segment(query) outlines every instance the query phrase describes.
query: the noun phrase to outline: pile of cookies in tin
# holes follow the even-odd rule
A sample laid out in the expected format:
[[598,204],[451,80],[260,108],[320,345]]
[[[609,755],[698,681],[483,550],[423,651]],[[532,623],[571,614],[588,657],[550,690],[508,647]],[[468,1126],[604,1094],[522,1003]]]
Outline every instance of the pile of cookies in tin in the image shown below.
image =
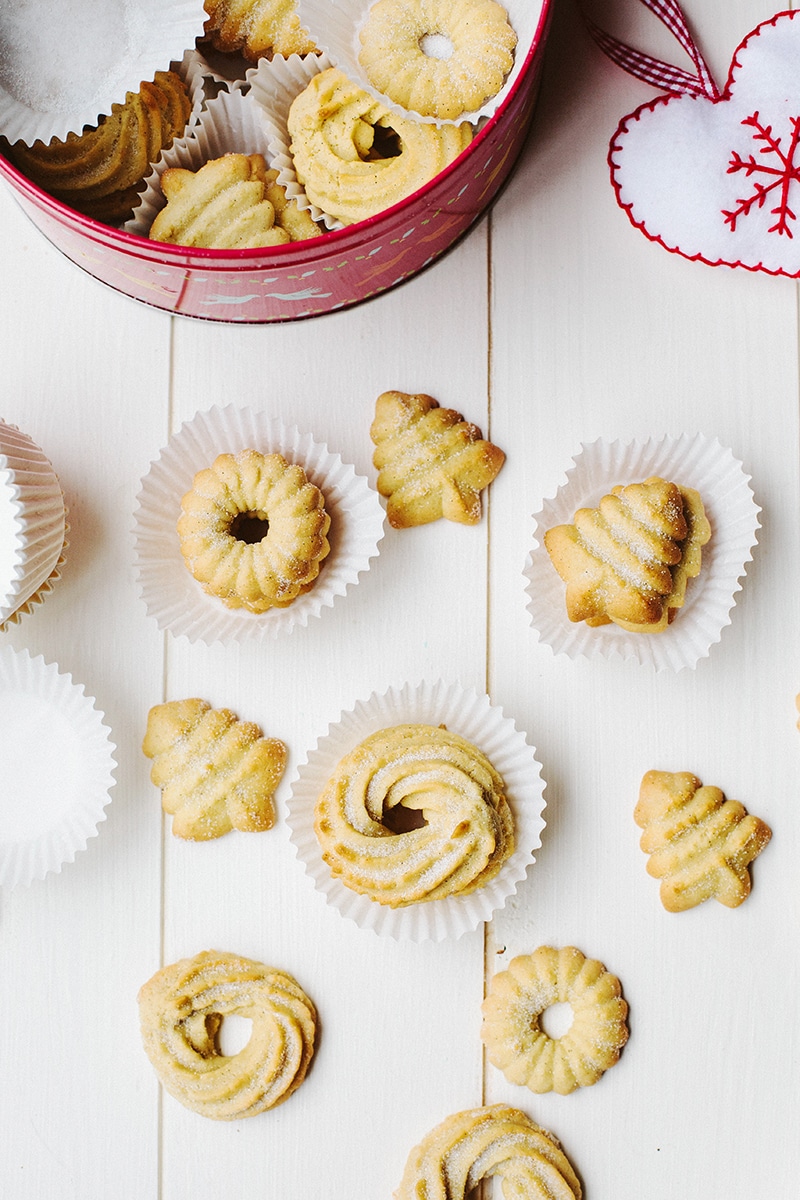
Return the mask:
[[[196,47],[112,104],[98,123],[49,140],[2,137],[0,148],[14,165],[45,191],[86,216],[165,243],[223,249],[274,246],[305,239],[376,215],[417,191],[460,157],[484,119],[493,113],[516,71],[530,15],[512,13],[494,0],[378,0],[367,9],[355,0],[323,5],[317,0],[205,0]],[[163,157],[181,142],[185,153]],[[148,179],[153,186],[141,209]]]

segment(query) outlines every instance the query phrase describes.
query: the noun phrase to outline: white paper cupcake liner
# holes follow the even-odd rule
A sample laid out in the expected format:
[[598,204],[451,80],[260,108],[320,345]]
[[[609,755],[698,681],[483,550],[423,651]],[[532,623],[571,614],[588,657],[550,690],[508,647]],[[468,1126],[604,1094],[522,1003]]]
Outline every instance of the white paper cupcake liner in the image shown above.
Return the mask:
[[[417,942],[457,938],[490,920],[493,913],[504,905],[535,860],[533,851],[541,845],[545,786],[533,748],[511,720],[483,694],[439,681],[390,689],[358,703],[331,725],[298,769],[288,804],[287,820],[296,854],[316,887],[343,916],[380,935]],[[402,723],[442,724],[479,747],[503,777],[514,821],[515,849],[496,877],[477,892],[391,909],[349,889],[332,875],[323,857],[313,826],[316,801],[339,760],[371,733]]]
[[[364,478],[321,443],[261,411],[229,405],[201,412],[181,427],[153,463],[142,481],[135,518],[135,537],[139,586],[148,614],[173,635],[207,643],[263,642],[291,632],[296,626],[304,626],[355,585],[360,574],[367,570],[384,532],[384,513],[378,497]],[[260,614],[228,608],[222,600],[204,592],[183,561],[177,529],[182,497],[191,489],[195,473],[211,465],[220,453],[236,453],[249,447],[264,453],[280,452],[288,461],[301,465],[312,482],[322,490],[331,522],[329,537],[331,548],[313,587],[285,608],[275,608]]]
[[52,464],[35,442],[15,426],[0,421],[0,630],[15,616],[19,616],[48,593],[60,572],[66,535],[66,514],[63,494]]
[[513,66],[501,90],[477,111],[461,114],[455,121],[422,116],[395,103],[372,85],[359,64],[359,31],[366,21],[373,0],[298,0],[298,10],[301,20],[317,44],[348,77],[381,101],[392,111],[415,120],[439,125],[469,122],[473,124],[494,114],[518,77],[535,35],[541,16],[542,0],[500,0],[507,12],[509,21],[518,37]]
[[0,887],[25,886],[73,861],[105,819],[114,780],[114,746],[103,717],[92,698],[66,674],[61,674],[57,664],[0,646],[0,758],[3,780],[0,810]]
[[[634,659],[659,671],[694,667],[720,639],[723,628],[730,623],[734,599],[756,543],[760,511],[741,463],[715,439],[686,434],[625,442],[600,440],[583,445],[555,496],[547,500],[535,517],[534,547],[526,562],[528,612],[541,641],[557,653],[573,657]],[[544,533],[553,526],[572,523],[577,508],[595,507],[614,485],[643,481],[653,474],[699,491],[712,529],[711,540],[703,547],[700,575],[689,580],[685,602],[665,631],[656,634],[632,633],[612,624],[591,628],[583,622],[571,623],[566,613],[565,586],[552,564],[544,544]]]
[[92,126],[118,102],[172,61],[178,62],[202,33],[205,17],[202,0],[127,0],[114,4],[101,0],[85,0],[65,13],[63,0],[39,0],[34,4],[7,4],[0,7],[0,132],[12,143],[20,139],[30,146],[37,138],[47,143],[53,136],[63,140],[69,132],[80,132],[86,124]]
[[328,215],[310,201],[297,177],[290,147],[291,139],[288,130],[288,116],[291,105],[295,98],[305,90],[313,76],[331,67],[333,63],[326,54],[302,57],[295,55],[285,58],[264,59],[246,75],[252,98],[262,108],[269,141],[269,161],[278,172],[278,182],[285,188],[288,199],[295,201],[298,208],[308,211],[314,220],[321,223],[328,229],[343,228],[342,222]]
[[177,139],[162,154],[149,175],[132,216],[124,225],[125,231],[146,238],[155,218],[166,202],[159,182],[163,171],[169,167],[179,167],[194,171],[198,170],[208,161],[222,156],[227,153],[262,154],[271,166],[270,137],[261,107],[239,89],[223,92],[210,101],[183,138]]

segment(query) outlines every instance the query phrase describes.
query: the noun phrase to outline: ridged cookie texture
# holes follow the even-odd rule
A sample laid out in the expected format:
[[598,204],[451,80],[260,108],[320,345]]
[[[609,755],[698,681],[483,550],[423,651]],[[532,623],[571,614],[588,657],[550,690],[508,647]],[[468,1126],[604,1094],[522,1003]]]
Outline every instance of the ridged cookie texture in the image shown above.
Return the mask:
[[[501,776],[477,746],[447,729],[421,724],[404,724],[376,731],[341,759],[319,797],[315,811],[315,830],[325,862],[345,886],[391,908],[472,892],[494,878],[514,849],[513,820]],[[421,813],[425,823],[398,831],[395,826],[399,814]]]
[[211,466],[196,473],[191,490],[183,496],[177,526],[181,551],[188,568],[206,592],[221,599],[228,607],[262,613],[273,607],[286,607],[314,585],[330,546],[327,536],[331,522],[321,490],[310,481],[301,465],[289,462],[279,453],[263,454],[251,447],[236,454],[219,454]]
[[[500,90],[513,65],[517,36],[510,24],[506,10],[494,0],[378,0],[368,11],[367,18],[359,33],[361,48],[357,59],[372,85],[399,105],[425,116],[453,119],[477,110]],[[446,38],[451,53],[441,57],[426,53],[423,48],[426,37]]]
[[555,526],[544,534],[545,547],[557,572],[566,583],[566,603],[569,620],[595,626],[612,622],[632,632],[663,632],[685,601],[687,581],[700,573],[702,549],[712,535],[699,492],[653,475],[645,481],[618,486],[600,500],[599,507],[578,509],[571,524]]
[[[214,1120],[236,1120],[258,1114],[285,1101],[303,1081],[313,1055],[317,1021],[316,1007],[294,978],[286,972],[229,952],[205,951],[160,969],[139,991],[140,1024],[144,1048],[164,1088],[186,1108]],[[247,1045],[235,1055],[222,1055],[216,1039],[224,1018],[230,1014],[251,1020],[253,1029]]]
[[660,893],[662,903],[669,912],[683,911],[712,898],[729,907],[736,907],[745,900],[751,889],[749,865],[772,838],[770,827],[759,818],[749,814],[741,802],[726,799],[720,788],[702,785],[700,779],[688,772],[670,772],[651,770],[644,774],[634,815],[635,821],[643,831],[640,841],[641,848],[649,855],[647,866],[648,873],[661,880]]
[[574,1169],[554,1136],[537,1125],[522,1111],[502,1103],[462,1111],[449,1116],[431,1131],[409,1154],[400,1186],[394,1194],[394,1200],[464,1200],[482,1180],[494,1176],[501,1180],[504,1197],[511,1200],[582,1200],[582,1187]]
[[373,463],[378,472],[377,489],[387,500],[387,516],[393,528],[403,528],[427,523],[443,517],[462,524],[476,524],[481,519],[481,491],[495,479],[505,460],[504,452],[482,437],[480,428],[466,421],[457,410],[442,407],[429,395],[388,391],[378,397],[370,433],[375,447]]
[[153,761],[150,780],[162,790],[162,809],[173,816],[172,831],[175,836],[191,840],[209,840],[223,835],[234,829],[249,832],[268,830],[274,823],[273,795],[286,765],[286,747],[278,738],[264,738],[257,724],[239,720],[230,709],[214,709],[205,699],[193,698],[156,705],[149,712],[142,752]]
[[206,14],[205,32],[217,49],[226,52],[239,52],[251,62],[257,62],[260,57],[287,56],[293,54],[303,55],[315,52],[316,47],[306,30],[302,28],[295,0],[203,0]]
[[472,141],[472,129],[468,123],[440,128],[391,113],[386,106],[349,79],[340,69],[331,67],[314,75],[304,90],[292,102],[287,121],[295,172],[310,201],[326,214],[346,225],[372,217],[417,191],[453,162]]
[[164,149],[183,132],[191,114],[191,104],[186,86],[176,73],[169,71],[156,72],[154,82],[143,82],[138,93],[128,92],[124,103],[113,103],[110,114],[95,127],[80,134],[70,133],[64,141],[53,138],[47,145],[38,140],[31,148],[18,142],[9,152],[16,166],[47,192],[88,216],[113,224],[120,223],[130,215],[137,198],[137,188]]
[[[577,1088],[593,1085],[617,1060],[629,1036],[626,1021],[628,1007],[621,995],[620,981],[597,960],[588,958],[574,946],[555,948],[544,945],[530,954],[514,957],[506,970],[493,976],[483,1007],[482,1036],[490,1062],[503,1071],[510,1082],[528,1087],[532,1092],[569,1094]],[[568,1030],[558,1038],[547,1036],[539,1020],[549,1006],[565,1002],[572,1008],[573,1020]]]
[[289,243],[289,234],[276,224],[276,211],[267,196],[267,168],[263,156],[231,153],[208,161],[196,171],[176,167],[168,168],[161,174],[160,183],[167,204],[156,215],[149,233],[150,240],[207,248],[248,248]]

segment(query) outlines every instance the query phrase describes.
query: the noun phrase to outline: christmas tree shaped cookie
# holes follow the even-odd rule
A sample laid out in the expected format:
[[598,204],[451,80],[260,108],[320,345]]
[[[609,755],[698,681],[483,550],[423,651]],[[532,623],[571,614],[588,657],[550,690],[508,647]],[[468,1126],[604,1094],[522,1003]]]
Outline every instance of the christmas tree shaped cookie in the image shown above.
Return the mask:
[[597,508],[581,508],[574,514],[573,523],[556,526],[545,532],[544,543],[553,565],[567,585],[566,603],[569,620],[595,626],[612,622],[631,632],[662,632],[684,603],[688,579],[700,573],[702,546],[710,540],[711,530],[699,492],[655,476],[643,481],[615,487],[601,499]]
[[218,837],[232,830],[259,831],[270,828],[274,821],[273,794],[282,776],[286,761],[286,747],[280,740],[265,738],[255,723],[241,721],[228,709],[214,709],[204,700],[195,698],[161,704],[149,710],[143,753],[152,760],[151,781],[162,790],[162,809],[173,816],[172,832],[175,836],[192,840],[206,840]]
[[740,802],[727,799],[719,788],[702,785],[699,779],[687,772],[672,773],[652,770],[643,775],[634,817],[642,832],[640,847],[650,855],[647,866],[648,873],[661,880],[660,896],[665,909],[672,912],[685,910],[713,897],[728,907],[736,907],[746,899],[751,887],[748,866],[770,840],[771,830],[762,820],[749,814]]
[[375,446],[373,461],[378,473],[377,490],[388,500],[386,513],[393,528],[403,528],[432,522],[442,517],[464,524],[477,524],[481,517],[481,492],[498,474],[505,460],[503,451],[482,438],[480,429],[454,410],[440,407],[433,398],[425,394],[411,395],[396,391],[388,391],[379,396],[370,433]]

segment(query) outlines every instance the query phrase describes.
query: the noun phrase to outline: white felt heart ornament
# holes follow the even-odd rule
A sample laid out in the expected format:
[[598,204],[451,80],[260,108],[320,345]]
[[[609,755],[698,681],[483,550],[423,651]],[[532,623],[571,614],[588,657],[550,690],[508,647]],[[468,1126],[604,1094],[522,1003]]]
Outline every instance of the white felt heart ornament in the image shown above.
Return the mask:
[[643,105],[621,121],[609,147],[609,166],[618,201],[636,227],[669,250],[693,260],[793,277],[800,276],[800,12],[780,12],[747,35],[735,52],[726,87],[716,100],[697,94],[667,94]]

